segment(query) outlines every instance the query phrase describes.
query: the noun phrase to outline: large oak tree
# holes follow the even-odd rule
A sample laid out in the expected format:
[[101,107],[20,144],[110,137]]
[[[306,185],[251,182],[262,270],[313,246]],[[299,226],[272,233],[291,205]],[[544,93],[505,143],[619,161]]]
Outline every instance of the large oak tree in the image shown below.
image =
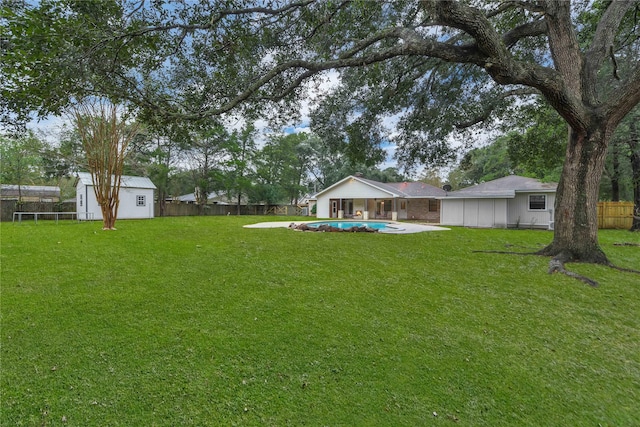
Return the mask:
[[[457,128],[472,126],[490,117],[506,118],[521,103],[539,95],[569,124],[566,158],[557,193],[554,239],[541,253],[553,256],[556,262],[579,261],[609,263],[597,240],[596,203],[608,145],[616,126],[640,100],[640,67],[638,63],[638,3],[633,1],[483,1],[469,2],[436,0],[376,2],[314,0],[247,2],[243,1],[159,2],[67,2],[42,1],[35,11],[28,6],[6,13],[5,64],[1,77],[8,82],[3,93],[5,110],[21,113],[36,109],[42,114],[56,112],[79,95],[97,92],[127,101],[141,111],[171,119],[201,119],[234,111],[296,113],[308,87],[320,88],[327,71],[339,70],[344,89],[320,108],[315,124],[319,132],[340,142],[355,156],[380,154],[375,145],[384,140],[384,118],[398,117],[400,159],[434,161],[450,153],[446,136]],[[624,59],[617,53],[624,49]]]

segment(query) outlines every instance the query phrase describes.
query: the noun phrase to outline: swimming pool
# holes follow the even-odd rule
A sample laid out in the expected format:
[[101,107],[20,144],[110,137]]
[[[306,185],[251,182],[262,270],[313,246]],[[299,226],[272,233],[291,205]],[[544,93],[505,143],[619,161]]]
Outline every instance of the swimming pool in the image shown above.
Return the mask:
[[305,224],[311,228],[316,228],[322,225],[327,225],[338,228],[343,229],[348,229],[354,227],[366,227],[380,231],[396,230],[396,228],[389,226],[393,223],[386,222],[374,221],[356,221],[340,220],[338,221],[324,221],[312,222]]

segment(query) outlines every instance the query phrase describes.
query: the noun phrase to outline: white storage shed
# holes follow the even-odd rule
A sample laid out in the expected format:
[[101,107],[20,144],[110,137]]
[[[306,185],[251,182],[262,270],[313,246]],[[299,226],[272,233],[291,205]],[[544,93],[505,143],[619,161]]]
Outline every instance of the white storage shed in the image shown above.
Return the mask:
[[[154,217],[154,191],[156,187],[149,178],[145,177],[127,176],[122,176],[119,196],[120,197],[117,219],[148,219]],[[90,173],[86,173],[80,172],[76,184],[76,208],[78,215],[78,219],[84,220],[91,219],[102,220],[102,215],[100,207],[97,202],[95,194],[93,181]]]

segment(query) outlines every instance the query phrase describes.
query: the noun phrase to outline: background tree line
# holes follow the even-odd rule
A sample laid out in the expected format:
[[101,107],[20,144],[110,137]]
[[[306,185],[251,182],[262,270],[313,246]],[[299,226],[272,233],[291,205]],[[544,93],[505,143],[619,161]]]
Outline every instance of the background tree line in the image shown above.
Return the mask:
[[[209,127],[203,126],[161,131],[148,126],[134,138],[132,154],[125,161],[124,174],[147,176],[157,185],[161,211],[169,198],[195,192],[198,205],[206,205],[206,196],[213,193],[222,194],[238,203],[297,204],[300,198],[320,191],[350,174],[361,172],[368,178],[383,182],[397,182],[407,180],[407,176],[394,167],[382,169],[352,162],[348,156],[334,151],[317,135],[307,132],[267,137],[262,147],[258,147],[256,129],[251,125],[230,132],[218,123]],[[552,109],[537,104],[522,112],[517,128],[503,131],[486,145],[467,150],[447,173],[442,169],[427,169],[417,179],[439,187],[446,183],[457,189],[513,174],[536,178],[548,182],[557,182],[560,176],[566,144],[566,126]],[[88,170],[78,130],[65,125],[56,135],[39,135],[31,131],[18,137],[2,136],[0,150],[2,161],[1,182],[7,184],[47,184],[60,186],[64,198],[74,197],[73,178],[75,172]],[[617,131],[609,148],[600,193],[600,200],[636,200],[640,190],[640,147],[636,122],[640,117],[636,108]]]
[[[236,203],[297,204],[301,198],[321,190],[350,174],[361,172],[369,178],[385,182],[395,182],[407,179],[395,168],[382,169],[352,162],[346,155],[332,151],[322,139],[313,134],[304,132],[269,136],[258,146],[257,133],[252,124],[231,132],[218,123],[208,125],[188,126],[161,129],[144,125],[131,143],[131,152],[124,162],[123,174],[149,177],[156,186],[161,212],[168,199],[194,192],[198,205],[205,206],[208,195],[219,194]],[[63,199],[75,197],[74,177],[77,172],[88,171],[86,156],[77,127],[64,125],[62,129],[54,134],[37,133],[32,131],[11,135],[0,135],[1,184],[54,185],[61,188]]]

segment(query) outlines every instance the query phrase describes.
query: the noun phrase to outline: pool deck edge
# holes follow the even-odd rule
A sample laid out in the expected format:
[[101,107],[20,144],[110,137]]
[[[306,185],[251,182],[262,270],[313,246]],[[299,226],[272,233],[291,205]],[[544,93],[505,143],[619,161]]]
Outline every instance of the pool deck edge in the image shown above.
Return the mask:
[[[451,229],[434,225],[408,223],[393,221],[386,221],[392,224],[401,226],[403,228],[387,231],[380,231],[384,234],[406,234],[433,231],[446,231]],[[264,222],[253,224],[249,224],[242,227],[246,228],[289,228],[292,223],[296,225],[324,221],[322,220],[312,220],[308,221],[282,221]],[[367,221],[358,221],[362,223]]]

